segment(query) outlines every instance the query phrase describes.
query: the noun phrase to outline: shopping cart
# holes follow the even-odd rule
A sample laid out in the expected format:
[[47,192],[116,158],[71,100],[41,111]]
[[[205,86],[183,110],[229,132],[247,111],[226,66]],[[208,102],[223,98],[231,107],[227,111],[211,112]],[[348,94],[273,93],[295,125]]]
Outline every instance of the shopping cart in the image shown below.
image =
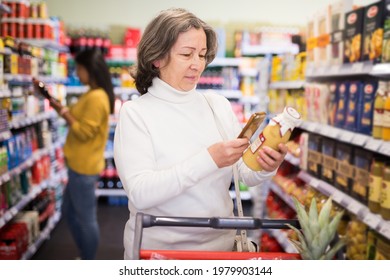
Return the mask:
[[205,227],[217,229],[246,229],[250,230],[261,229],[289,229],[288,224],[300,229],[299,220],[285,219],[261,219],[249,217],[235,217],[227,218],[213,217],[209,218],[189,217],[154,216],[138,212],[136,216],[134,239],[132,254],[132,259],[150,259],[157,258],[189,260],[234,260],[257,259],[263,259],[270,260],[279,259],[292,260],[301,259],[299,254],[290,253],[254,252],[236,252],[214,251],[182,251],[160,250],[141,250],[143,228],[158,226],[193,227]]

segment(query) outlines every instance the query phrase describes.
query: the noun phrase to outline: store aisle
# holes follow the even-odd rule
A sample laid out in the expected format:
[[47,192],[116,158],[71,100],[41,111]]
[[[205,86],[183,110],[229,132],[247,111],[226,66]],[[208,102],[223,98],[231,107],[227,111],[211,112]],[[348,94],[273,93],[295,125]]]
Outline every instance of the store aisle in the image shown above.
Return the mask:
[[[99,198],[98,217],[100,229],[100,242],[96,259],[101,260],[123,260],[123,230],[129,214],[127,207],[123,205],[119,206],[115,205],[109,205],[106,198]],[[32,258],[34,260],[73,260],[79,255],[66,225],[65,220],[61,219],[53,231],[49,240],[45,241]]]

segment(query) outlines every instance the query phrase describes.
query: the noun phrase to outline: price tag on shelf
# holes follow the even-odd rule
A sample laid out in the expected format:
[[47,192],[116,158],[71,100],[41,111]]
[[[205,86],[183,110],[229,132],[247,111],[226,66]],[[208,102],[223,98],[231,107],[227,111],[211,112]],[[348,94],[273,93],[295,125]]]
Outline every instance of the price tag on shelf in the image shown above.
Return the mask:
[[362,134],[355,134],[355,135],[352,140],[352,144],[356,145],[357,146],[362,146],[367,142],[370,137]]
[[316,189],[318,189],[320,184],[319,180],[318,180],[314,178],[310,180],[309,185],[315,188]]
[[13,208],[9,209],[9,211],[11,214],[11,215],[15,216],[18,212],[18,211],[15,207],[11,207]]
[[13,215],[8,211],[4,214],[4,218],[6,222],[7,222],[12,219]]
[[378,232],[382,235],[388,239],[390,239],[390,226],[387,222],[386,224],[382,223],[381,226],[380,230]]
[[307,131],[308,130],[312,132],[316,132],[316,131],[318,127],[318,125],[316,123],[310,122],[307,127]]
[[344,193],[341,192],[337,190],[335,190],[331,195],[332,199],[336,202],[340,204],[342,204],[343,200],[345,197]]
[[354,74],[363,73],[364,71],[364,63],[359,62],[357,63],[353,63],[352,65],[351,72]]
[[340,140],[344,142],[349,143],[351,142],[354,136],[354,133],[353,133],[349,131],[344,131],[346,130],[342,131],[340,136]]
[[380,153],[384,155],[390,155],[390,142],[383,142],[379,150]]
[[353,200],[348,204],[347,209],[348,210],[352,213],[356,215],[359,215],[359,213],[363,208],[363,206],[359,203],[354,200]]
[[329,136],[330,138],[337,139],[339,137],[339,133],[340,133],[339,129],[329,126],[328,125],[327,129],[325,136]]
[[340,66],[338,65],[334,65],[332,66],[331,66],[329,71],[330,73],[328,74],[335,75],[336,75],[340,73]]
[[363,222],[369,226],[374,229],[376,229],[381,222],[381,218],[380,218],[373,214],[369,213],[367,213],[363,218]]
[[377,152],[382,144],[382,140],[372,139],[371,139],[365,144],[365,148],[372,151]]
[[5,219],[4,218],[0,218],[0,228],[2,228],[6,223]]

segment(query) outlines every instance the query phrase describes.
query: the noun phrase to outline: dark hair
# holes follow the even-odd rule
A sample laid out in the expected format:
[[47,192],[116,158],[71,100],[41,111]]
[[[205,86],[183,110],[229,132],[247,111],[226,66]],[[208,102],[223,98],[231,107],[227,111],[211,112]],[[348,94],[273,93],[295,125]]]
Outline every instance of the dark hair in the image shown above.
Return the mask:
[[79,52],[75,57],[75,62],[80,65],[84,67],[87,71],[89,76],[90,81],[91,81],[97,86],[101,88],[105,91],[109,98],[110,108],[110,113],[113,113],[114,109],[114,105],[115,99],[114,93],[113,86],[109,69],[101,52],[97,50],[90,49],[83,51]]
[[206,35],[207,41],[206,66],[215,58],[217,47],[217,39],[215,31],[207,24],[193,14],[184,9],[172,8],[161,12],[148,24],[138,46],[137,55],[137,66],[131,73],[134,78],[137,89],[141,95],[146,93],[152,84],[152,80],[159,75],[159,69],[154,66],[153,62],[166,57],[177,40],[178,36],[182,33],[187,31],[192,28],[203,29]]

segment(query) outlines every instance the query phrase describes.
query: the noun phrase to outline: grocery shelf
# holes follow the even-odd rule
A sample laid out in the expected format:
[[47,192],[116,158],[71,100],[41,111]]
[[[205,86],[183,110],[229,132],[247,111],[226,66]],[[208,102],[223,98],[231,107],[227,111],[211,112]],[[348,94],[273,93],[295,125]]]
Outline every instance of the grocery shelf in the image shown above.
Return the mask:
[[50,234],[55,227],[59,221],[61,217],[61,213],[59,212],[55,212],[53,216],[50,217],[45,228],[44,229],[40,234],[40,235],[34,243],[29,246],[26,252],[22,255],[21,260],[27,260],[31,258],[42,244],[45,240],[49,239],[50,235]]
[[379,140],[367,135],[361,134],[323,124],[313,122],[303,121],[299,127],[305,130],[344,142],[356,145],[371,151],[388,156],[390,153],[390,141]]
[[266,229],[268,230],[264,230],[267,232],[278,241],[278,242],[287,253],[298,253],[297,249],[295,248],[289,240],[286,233],[284,231],[275,229]]
[[208,66],[209,67],[237,67],[241,65],[242,59],[240,58],[221,57],[216,57]]
[[3,89],[1,90],[0,91],[0,98],[6,98],[11,96],[11,93],[9,89]]
[[4,80],[8,82],[9,84],[14,85],[26,85],[32,84],[32,79],[35,78],[45,83],[60,83],[62,84],[67,82],[67,78],[62,77],[44,76],[33,77],[32,75],[22,74],[4,74]]
[[300,89],[304,87],[305,83],[305,81],[299,80],[295,81],[282,81],[274,82],[270,83],[269,88],[272,89]]
[[353,214],[364,223],[371,228],[375,230],[388,239],[390,239],[390,222],[383,219],[380,215],[372,213],[369,208],[353,198],[337,189],[333,186],[323,181],[318,179],[304,171],[299,171],[298,177],[317,190],[327,196],[332,197],[332,200],[336,202],[343,207]]
[[126,193],[124,189],[96,189],[95,191],[95,195],[98,197],[103,196],[126,196]]
[[69,52],[69,48],[67,46],[63,45],[60,44],[53,40],[45,39],[21,39],[22,42],[29,44],[33,46],[42,48],[49,49],[60,52],[64,53],[68,53]]
[[254,68],[243,68],[239,70],[239,72],[240,76],[249,77],[254,77],[254,78],[258,76],[259,72],[258,69]]
[[290,153],[287,153],[285,157],[285,161],[289,162],[290,163],[295,166],[299,166],[300,164],[300,158],[298,157],[296,157]]
[[271,190],[289,206],[293,209],[295,209],[295,206],[292,197],[285,192],[281,187],[272,181],[269,181],[269,185],[270,189]]
[[23,127],[28,126],[32,124],[40,122],[54,117],[57,116],[56,112],[54,111],[50,111],[48,112],[43,112],[31,117],[25,117],[11,121],[9,125],[10,127],[10,129],[17,129]]
[[[82,86],[66,86],[66,90],[67,94],[78,95],[85,93],[88,89],[88,86],[84,86],[80,85]],[[117,95],[130,95],[134,94],[139,95],[138,91],[134,88],[120,87],[114,87],[114,93]]]
[[7,131],[0,132],[0,142],[2,141],[9,140],[7,139],[11,138],[12,134],[11,134],[10,130],[5,130]]

